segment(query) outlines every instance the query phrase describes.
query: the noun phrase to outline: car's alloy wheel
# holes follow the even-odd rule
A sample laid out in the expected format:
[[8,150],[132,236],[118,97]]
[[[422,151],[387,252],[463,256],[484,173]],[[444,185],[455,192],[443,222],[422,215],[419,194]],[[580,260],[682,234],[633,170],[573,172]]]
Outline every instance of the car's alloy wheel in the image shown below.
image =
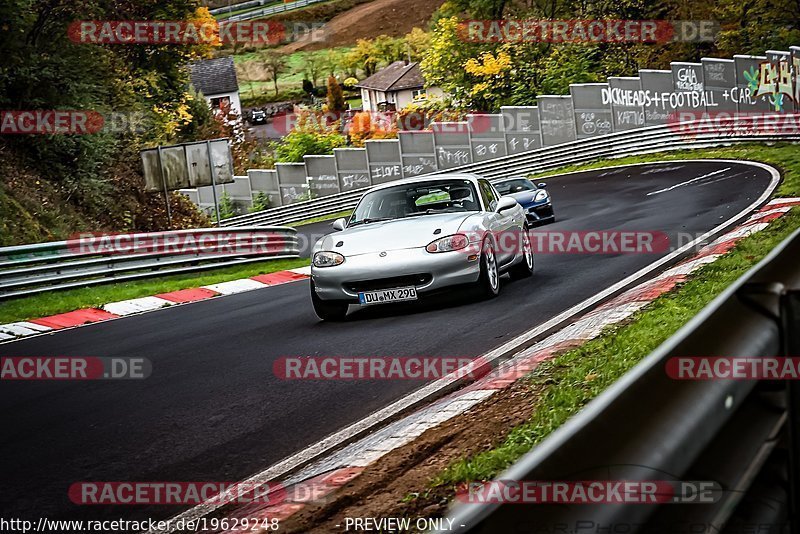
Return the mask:
[[311,297],[314,310],[317,316],[324,321],[339,321],[344,320],[348,310],[349,305],[347,301],[335,300],[326,300],[320,299],[316,293],[315,287],[312,280],[310,284],[311,290]]
[[478,286],[481,296],[485,298],[492,298],[498,295],[500,283],[496,257],[493,245],[489,240],[486,240],[483,245],[481,253],[480,264],[480,276],[478,282]]
[[522,229],[522,238],[523,260],[509,270],[509,274],[513,280],[516,280],[532,276],[534,269],[534,260],[532,247],[527,227]]

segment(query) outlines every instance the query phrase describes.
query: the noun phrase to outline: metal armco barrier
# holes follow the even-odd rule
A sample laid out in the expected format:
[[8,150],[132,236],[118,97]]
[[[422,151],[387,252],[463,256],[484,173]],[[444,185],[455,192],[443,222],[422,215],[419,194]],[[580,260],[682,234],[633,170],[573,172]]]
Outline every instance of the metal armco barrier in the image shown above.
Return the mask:
[[[479,174],[491,179],[540,172],[566,165],[586,162],[601,158],[614,158],[653,152],[732,145],[738,143],[757,142],[800,141],[800,130],[777,133],[756,131],[754,125],[764,117],[739,118],[719,120],[720,130],[687,135],[681,132],[691,132],[691,127],[702,125],[703,121],[693,121],[677,125],[661,125],[614,133],[520,153],[431,173],[436,174],[444,172],[470,172]],[[328,215],[353,208],[367,187],[341,193],[322,197],[223,220],[222,226],[283,224]],[[782,121],[793,116],[781,115]],[[795,120],[800,124],[800,116],[795,115]]]
[[[294,1],[277,4],[262,9],[223,18],[224,22],[248,20],[302,8],[303,7],[327,0],[294,0]],[[265,0],[255,0],[233,5],[227,7],[210,10],[212,15],[218,15],[255,7],[269,2]]]
[[800,501],[800,400],[797,381],[714,380],[710,381],[674,380],[665,369],[669,358],[709,356],[760,357],[800,356],[800,234],[798,230],[639,364],[498,477],[498,481],[670,480],[675,481],[713,481],[721,487],[715,502],[652,504],[515,504],[457,503],[449,514],[456,532],[514,533],[519,532],[675,532],[799,533],[798,508]]
[[299,258],[297,232],[291,227],[250,227],[197,229],[152,233],[98,235],[94,240],[90,234],[70,240],[0,248],[0,299],[33,294],[54,289],[59,289],[203,270],[214,267],[227,266],[259,261],[269,258]]

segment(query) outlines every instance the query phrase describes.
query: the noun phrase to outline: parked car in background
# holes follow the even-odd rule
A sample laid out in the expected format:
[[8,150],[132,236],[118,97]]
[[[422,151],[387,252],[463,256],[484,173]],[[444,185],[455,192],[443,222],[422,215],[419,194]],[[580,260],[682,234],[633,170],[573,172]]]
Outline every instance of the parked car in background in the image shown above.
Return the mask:
[[253,125],[264,124],[267,122],[267,114],[264,110],[258,109],[255,109],[250,112],[249,122]]
[[509,177],[492,183],[501,195],[506,195],[514,197],[525,211],[528,223],[532,225],[551,223],[555,221],[555,216],[551,198],[544,183],[535,184],[530,180],[524,177]]

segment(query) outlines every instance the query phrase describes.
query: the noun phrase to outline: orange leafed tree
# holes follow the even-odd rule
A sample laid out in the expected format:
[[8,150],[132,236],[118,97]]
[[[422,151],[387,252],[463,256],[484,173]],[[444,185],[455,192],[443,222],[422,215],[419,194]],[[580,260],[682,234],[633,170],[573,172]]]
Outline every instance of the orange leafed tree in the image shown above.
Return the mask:
[[394,121],[389,117],[385,120],[373,120],[372,113],[365,111],[354,114],[349,125],[349,134],[352,145],[358,147],[363,147],[366,140],[371,139],[389,139],[397,137],[397,131]]

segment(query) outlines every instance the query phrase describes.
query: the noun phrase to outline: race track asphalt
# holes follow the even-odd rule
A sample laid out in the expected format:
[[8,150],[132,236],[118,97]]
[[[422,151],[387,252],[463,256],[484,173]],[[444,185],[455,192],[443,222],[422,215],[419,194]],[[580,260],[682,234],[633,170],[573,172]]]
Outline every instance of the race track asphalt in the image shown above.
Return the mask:
[[[467,356],[478,355],[543,322],[654,261],[660,254],[538,254],[535,277],[514,283],[504,278],[501,296],[489,302],[475,302],[459,291],[409,308],[373,308],[354,311],[345,323],[319,323],[311,308],[307,280],[214,299],[0,345],[0,356],[139,356],[151,359],[154,371],[147,380],[70,382],[0,382],[2,413],[0,503],[3,517],[166,518],[183,510],[178,507],[75,506],[67,499],[67,488],[76,481],[236,481],[261,470],[403,396],[422,384],[411,381],[287,381],[274,377],[272,363],[281,356]],[[646,165],[610,171],[593,171],[546,179],[558,220],[546,230],[621,230],[662,231],[675,238],[679,232],[701,234],[734,216],[761,195],[771,180],[768,171],[736,163],[696,162]],[[330,231],[330,222],[299,229],[306,234]]]

